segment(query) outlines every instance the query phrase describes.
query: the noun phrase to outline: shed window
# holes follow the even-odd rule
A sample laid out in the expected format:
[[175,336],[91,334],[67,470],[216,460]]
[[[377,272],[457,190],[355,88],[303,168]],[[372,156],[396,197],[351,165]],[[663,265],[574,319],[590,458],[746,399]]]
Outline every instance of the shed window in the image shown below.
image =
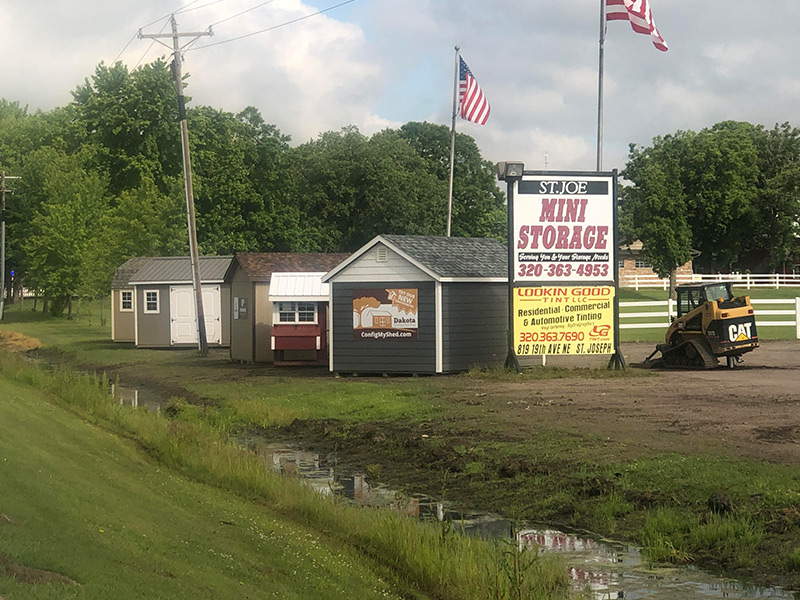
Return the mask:
[[120,296],[120,311],[128,312],[133,310],[133,292],[129,290],[122,290]]
[[646,261],[637,259],[635,262],[635,267],[638,268],[646,268],[648,269],[653,267]]
[[144,313],[149,314],[156,314],[160,312],[159,307],[159,290],[145,290],[144,293],[145,302]]
[[309,302],[277,302],[278,322],[283,323],[316,323],[316,304]]

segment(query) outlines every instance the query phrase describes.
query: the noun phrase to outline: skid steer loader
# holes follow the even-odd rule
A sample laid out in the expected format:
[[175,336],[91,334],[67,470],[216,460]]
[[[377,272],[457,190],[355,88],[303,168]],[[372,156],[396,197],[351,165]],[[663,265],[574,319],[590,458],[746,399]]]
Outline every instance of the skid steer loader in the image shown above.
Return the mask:
[[[753,350],[759,346],[754,313],[748,296],[734,297],[731,282],[683,284],[677,287],[677,314],[666,332],[665,343],[659,344],[645,361],[645,365],[672,368],[695,368],[708,369],[718,366],[720,358],[724,357],[730,369],[741,361],[741,355]],[[661,358],[652,359],[660,351]]]

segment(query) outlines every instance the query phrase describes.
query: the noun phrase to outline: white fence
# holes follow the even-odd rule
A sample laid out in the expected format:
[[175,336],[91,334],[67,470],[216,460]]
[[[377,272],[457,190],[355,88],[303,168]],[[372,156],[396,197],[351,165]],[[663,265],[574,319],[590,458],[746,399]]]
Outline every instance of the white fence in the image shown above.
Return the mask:
[[[677,315],[676,301],[671,299],[664,301],[631,301],[619,302],[620,310],[620,329],[643,329],[656,328],[665,329],[671,322],[672,317]],[[800,297],[792,299],[751,299],[755,314],[757,327],[775,326],[780,327],[795,327],[796,339],[800,339]],[[791,308],[773,309],[761,309],[760,306],[774,306],[777,305],[787,306]],[[794,320],[782,319],[775,320],[764,319],[764,317],[782,317],[792,316]],[[647,319],[647,321],[632,323],[622,321],[632,319]],[[662,310],[654,310],[636,311],[635,309],[643,308],[647,309],[655,307],[664,309]]]
[[[739,286],[748,289],[759,287],[779,288],[784,287],[800,287],[800,274],[692,274],[688,275],[677,275],[677,284],[697,282],[735,281]],[[660,288],[666,290],[669,286],[669,279],[663,279],[654,274],[650,275],[628,275],[620,274],[620,287],[632,287],[638,290],[642,288]]]

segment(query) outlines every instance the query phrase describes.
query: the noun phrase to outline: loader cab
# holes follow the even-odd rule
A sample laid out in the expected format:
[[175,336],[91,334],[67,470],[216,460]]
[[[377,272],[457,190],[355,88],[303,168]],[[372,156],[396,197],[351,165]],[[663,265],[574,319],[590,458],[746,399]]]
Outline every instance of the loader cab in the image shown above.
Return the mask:
[[709,301],[721,301],[721,305],[729,303],[734,300],[731,283],[723,282],[717,282],[713,283],[703,283],[682,285],[676,287],[677,299],[677,317],[679,318],[695,310],[704,304]]

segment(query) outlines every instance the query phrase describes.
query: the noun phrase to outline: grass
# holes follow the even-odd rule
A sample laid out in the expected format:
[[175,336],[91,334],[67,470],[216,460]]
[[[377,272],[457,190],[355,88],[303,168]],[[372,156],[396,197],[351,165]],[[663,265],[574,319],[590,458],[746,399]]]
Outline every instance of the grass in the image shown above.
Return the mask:
[[148,460],[133,445],[49,404],[33,388],[4,379],[0,407],[0,511],[12,521],[0,523],[0,555],[15,563],[57,573],[76,581],[80,585],[36,585],[0,575],[0,593],[14,599],[201,598],[339,598],[354,595],[365,598],[400,598],[372,562],[350,547],[257,504],[247,502],[225,491],[189,480]]
[[[134,598],[186,598],[263,597],[265,589],[279,598],[390,597],[484,598],[488,589],[501,599],[514,592],[500,577],[499,550],[489,543],[457,535],[442,537],[439,530],[386,511],[351,508],[316,495],[298,482],[271,475],[254,455],[246,454],[201,424],[165,420],[145,411],[130,411],[112,403],[100,380],[63,371],[48,373],[6,353],[0,353],[0,366],[6,391],[0,404],[0,451],[3,457],[0,483],[4,492],[0,506],[15,522],[4,526],[15,534],[0,538],[0,552],[15,563],[55,571],[82,584],[47,595],[8,578],[0,579],[0,590],[15,597],[106,598],[125,590]],[[563,597],[566,593],[566,573],[556,560],[537,561],[537,577],[530,577],[521,591],[529,598]],[[135,441],[157,465],[150,464],[132,445],[87,424],[84,420]],[[73,418],[43,401],[44,397],[78,415]]]
[[[505,404],[502,389],[515,383],[530,384],[529,400],[535,404],[537,386],[547,386],[549,377],[592,377],[600,388],[603,376],[625,376],[611,370],[536,369],[521,376],[502,371],[475,370],[459,376],[430,378],[361,378],[333,380],[320,371],[280,371],[231,365],[223,356],[202,360],[190,351],[144,352],[148,376],[158,381],[168,381],[191,390],[202,402],[174,400],[171,421],[143,421],[135,426],[114,416],[102,416],[103,425],[137,440],[155,460],[191,478],[234,491],[246,498],[266,498],[282,517],[320,531],[380,563],[389,559],[388,569],[412,580],[417,587],[449,597],[459,567],[448,565],[445,552],[415,541],[400,549],[393,544],[412,534],[388,532],[379,525],[349,524],[354,517],[340,515],[338,509],[295,498],[295,490],[281,491],[262,476],[260,469],[241,462],[238,451],[222,444],[225,435],[240,427],[285,425],[301,420],[291,432],[320,432],[348,452],[363,452],[372,469],[417,485],[414,491],[433,491],[447,473],[448,498],[469,498],[471,504],[517,517],[562,523],[640,542],[654,560],[715,566],[725,570],[800,583],[800,477],[793,468],[722,457],[716,447],[707,454],[657,454],[575,429],[568,423],[538,426],[524,433],[501,425],[479,400],[488,388]],[[121,347],[106,356],[96,351],[107,332],[82,317],[73,322],[22,317],[11,311],[8,326],[31,335],[37,333],[56,347],[67,348],[78,362],[94,359],[100,364],[119,365],[118,373],[136,374],[139,351]],[[485,566],[465,573],[464,591],[488,584],[476,574],[488,570],[486,559],[475,559]],[[721,513],[708,505],[714,495],[726,498],[730,508]],[[93,414],[93,405],[80,408],[81,414]],[[53,384],[32,382],[40,388]],[[321,430],[310,429],[322,421]]]

